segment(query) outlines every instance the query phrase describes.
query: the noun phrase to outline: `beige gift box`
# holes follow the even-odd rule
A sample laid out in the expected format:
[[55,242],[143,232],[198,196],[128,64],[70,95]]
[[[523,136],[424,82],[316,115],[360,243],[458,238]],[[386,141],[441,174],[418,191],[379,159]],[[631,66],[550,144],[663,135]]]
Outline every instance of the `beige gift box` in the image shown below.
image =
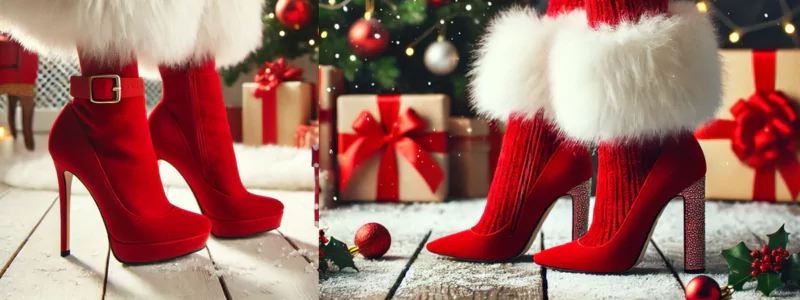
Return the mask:
[[[242,84],[243,91],[242,114],[242,142],[246,145],[253,145],[274,144],[295,147],[297,129],[299,125],[308,124],[311,117],[313,104],[313,84],[296,81],[282,82],[276,89],[276,120],[265,120],[262,112],[264,99],[255,97],[254,93],[259,84],[255,83],[246,83]],[[276,132],[276,143],[268,143],[263,140],[263,122],[275,122],[272,126]]]
[[[732,150],[730,139],[700,139],[699,141],[705,154],[707,167],[706,184],[706,198],[724,200],[753,200],[754,188],[755,170],[741,161]],[[714,119],[731,120],[735,118],[729,109],[741,99],[748,99],[756,90],[754,76],[753,54],[751,50],[722,50],[723,64],[723,102]],[[775,75],[775,90],[783,92],[788,98],[796,104],[795,108],[800,107],[800,77],[797,72],[800,68],[800,50],[778,50],[776,54]],[[790,190],[777,170],[773,175],[775,179],[775,200],[782,202],[796,201],[800,199],[792,199]],[[800,150],[795,155],[800,160]]]
[[489,137],[490,129],[488,121],[461,117],[450,117],[448,123],[449,144],[450,184],[449,197],[454,198],[475,198],[487,196],[491,182],[490,152],[492,147]]
[[325,176],[320,184],[325,187],[325,193],[320,195],[320,207],[324,209],[331,206],[335,203],[336,178],[335,174],[336,152],[336,115],[335,111],[337,97],[344,91],[344,78],[341,70],[334,67],[321,65],[318,72],[318,84],[319,88],[318,95],[319,140],[320,148],[320,169],[325,171],[330,176]]
[[[438,167],[445,176],[433,193],[419,172],[396,150],[395,157],[397,163],[398,185],[399,194],[397,200],[406,202],[433,202],[445,200],[448,190],[448,155],[446,151],[442,153],[434,152],[428,152]],[[398,115],[411,108],[419,117],[425,121],[425,127],[422,131],[426,133],[441,132],[446,140],[447,122],[450,110],[450,101],[446,95],[434,94],[422,95],[400,95]],[[369,112],[378,123],[382,123],[378,101],[379,95],[341,95],[337,101],[337,128],[340,139],[338,155],[340,173],[344,163],[350,158],[344,156],[346,146],[341,143],[343,135],[354,135],[353,122],[365,111]],[[384,148],[374,153],[354,170],[347,186],[339,186],[339,201],[386,201],[391,199],[377,199],[378,184],[393,184],[386,182],[378,182],[379,169]]]

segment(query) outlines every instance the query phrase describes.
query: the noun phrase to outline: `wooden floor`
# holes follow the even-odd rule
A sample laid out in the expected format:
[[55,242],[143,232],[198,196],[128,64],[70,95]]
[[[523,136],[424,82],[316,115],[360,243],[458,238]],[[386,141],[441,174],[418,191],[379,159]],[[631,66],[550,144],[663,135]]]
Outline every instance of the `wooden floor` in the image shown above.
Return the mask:
[[[530,256],[542,249],[558,245],[570,240],[571,201],[563,198],[557,204],[545,223],[531,250],[513,263],[491,264],[461,262],[440,258],[424,249],[425,243],[441,236],[471,227],[479,218],[486,200],[466,200],[427,204],[377,204],[345,205],[333,210],[322,210],[320,228],[326,228],[328,234],[349,244],[353,242],[353,233],[366,222],[378,222],[386,226],[392,235],[392,247],[383,259],[368,260],[358,257],[355,262],[360,271],[334,274],[320,284],[321,299],[634,299],[684,299],[684,285],[695,276],[683,272],[683,209],[681,201],[672,201],[664,211],[647,250],[644,261],[628,273],[619,275],[595,275],[561,272],[547,269],[533,263]],[[727,282],[727,266],[720,252],[744,240],[751,249],[766,243],[766,235],[775,231],[784,223],[790,235],[789,251],[800,252],[800,205],[708,201],[706,206],[707,274],[723,285]],[[746,291],[734,293],[734,299],[768,299],[755,290],[755,281],[745,285]],[[794,288],[777,291],[770,299],[800,299],[800,290]]]
[[[313,192],[252,191],[280,199],[286,206],[282,226],[277,230],[242,239],[222,239],[210,238],[205,249],[190,255],[163,263],[141,266],[131,266],[120,263],[110,254],[106,233],[97,207],[88,195],[73,195],[71,203],[71,256],[62,259],[59,254],[59,221],[57,192],[23,190],[0,185],[0,299],[318,299],[318,274],[316,268],[318,261],[317,233],[313,219]],[[173,204],[192,211],[200,212],[191,190],[180,188],[166,188],[167,196]]]

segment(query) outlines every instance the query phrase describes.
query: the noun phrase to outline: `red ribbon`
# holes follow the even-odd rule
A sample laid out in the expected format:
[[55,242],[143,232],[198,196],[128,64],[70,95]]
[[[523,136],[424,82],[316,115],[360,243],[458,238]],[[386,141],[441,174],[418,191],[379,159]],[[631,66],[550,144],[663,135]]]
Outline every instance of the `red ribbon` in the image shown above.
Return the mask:
[[412,165],[417,172],[421,175],[432,192],[436,191],[444,178],[444,172],[428,152],[447,153],[447,136],[445,132],[424,132],[427,123],[415,113],[414,109],[406,109],[400,113],[400,95],[380,95],[376,97],[380,115],[380,123],[366,110],[362,111],[352,124],[355,134],[339,134],[339,151],[340,155],[339,164],[340,188],[345,189],[350,178],[359,165],[382,150],[382,154],[378,172],[376,200],[381,201],[398,201],[400,185],[396,157],[396,152]]
[[731,139],[731,149],[743,163],[755,169],[755,176],[753,186],[753,200],[776,201],[775,180],[776,169],[789,189],[792,199],[800,195],[800,163],[796,157],[796,153],[800,136],[800,124],[797,113],[789,99],[781,92],[775,90],[776,50],[754,50],[752,54],[756,92],[746,100],[740,99],[730,108],[735,120],[714,120],[697,130],[694,135],[699,139]]
[[282,83],[286,81],[297,81],[301,79],[302,75],[302,69],[296,69],[292,66],[285,63],[283,58],[279,58],[273,63],[267,62],[259,70],[255,77],[255,82],[259,85],[254,92],[255,97],[262,99],[262,144],[273,144],[277,143],[277,87]]

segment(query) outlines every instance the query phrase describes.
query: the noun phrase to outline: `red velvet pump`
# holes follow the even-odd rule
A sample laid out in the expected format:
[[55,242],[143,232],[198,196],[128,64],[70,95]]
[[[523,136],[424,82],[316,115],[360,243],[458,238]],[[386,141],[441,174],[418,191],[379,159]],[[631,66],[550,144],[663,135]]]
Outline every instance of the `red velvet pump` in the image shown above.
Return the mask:
[[74,175],[86,186],[98,207],[105,223],[112,252],[119,261],[126,263],[146,263],[164,260],[184,255],[204,248],[212,225],[205,217],[173,206],[167,200],[161,180],[147,125],[143,81],[138,75],[136,61],[119,68],[102,67],[81,57],[82,76],[71,77],[71,95],[75,98],[62,111],[53,125],[49,141],[49,151],[54,161],[58,177],[61,220],[61,256],[70,255],[69,240],[69,212],[71,180]]
[[[649,173],[623,222],[613,236],[604,243],[590,246],[583,243],[581,239],[534,254],[534,261],[538,264],[551,268],[564,270],[597,273],[617,273],[626,271],[637,265],[643,258],[654,228],[661,213],[670,200],[677,196],[684,198],[684,269],[688,272],[704,272],[705,240],[704,205],[704,177],[706,170],[705,158],[698,142],[692,135],[688,134],[667,138],[659,156]],[[595,210],[595,216],[603,210]],[[602,172],[597,176],[606,176]],[[592,226],[597,226],[594,220]]]
[[[543,223],[556,201],[563,195],[570,195],[573,200],[573,238],[581,237],[587,226],[592,172],[591,157],[584,146],[559,142],[555,132],[542,120],[541,113],[537,119],[525,121],[512,117],[507,129],[496,172],[489,195],[490,199],[502,202],[500,209],[514,209],[509,218],[497,218],[498,208],[488,204],[481,222],[471,229],[442,237],[427,244],[428,251],[441,255],[461,260],[493,262],[510,260],[523,255],[530,247]],[[502,224],[499,229],[487,231],[484,219],[495,218],[495,224]],[[535,173],[533,166],[536,161],[529,158],[539,156],[543,157],[541,172]],[[551,136],[555,139],[544,138],[531,140],[531,131],[542,131],[543,136]],[[553,153],[546,157],[547,148],[554,148]]]
[[221,90],[220,80],[215,68],[215,61],[211,60],[196,66],[179,68],[160,67],[163,84],[163,99],[151,113],[149,123],[155,151],[158,158],[174,166],[186,180],[193,192],[204,215],[210,219],[212,224],[211,234],[222,237],[240,237],[275,229],[280,226],[284,205],[278,200],[253,194],[247,191],[241,181],[238,170]]

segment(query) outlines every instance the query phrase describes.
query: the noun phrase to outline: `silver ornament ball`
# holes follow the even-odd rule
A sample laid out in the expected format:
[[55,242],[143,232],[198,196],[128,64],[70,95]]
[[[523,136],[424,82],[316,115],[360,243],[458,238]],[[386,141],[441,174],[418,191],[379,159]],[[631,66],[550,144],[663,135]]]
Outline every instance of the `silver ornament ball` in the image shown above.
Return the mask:
[[454,45],[448,41],[440,40],[429,45],[424,54],[424,64],[429,71],[434,74],[440,76],[449,74],[458,66],[459,58],[458,52]]

